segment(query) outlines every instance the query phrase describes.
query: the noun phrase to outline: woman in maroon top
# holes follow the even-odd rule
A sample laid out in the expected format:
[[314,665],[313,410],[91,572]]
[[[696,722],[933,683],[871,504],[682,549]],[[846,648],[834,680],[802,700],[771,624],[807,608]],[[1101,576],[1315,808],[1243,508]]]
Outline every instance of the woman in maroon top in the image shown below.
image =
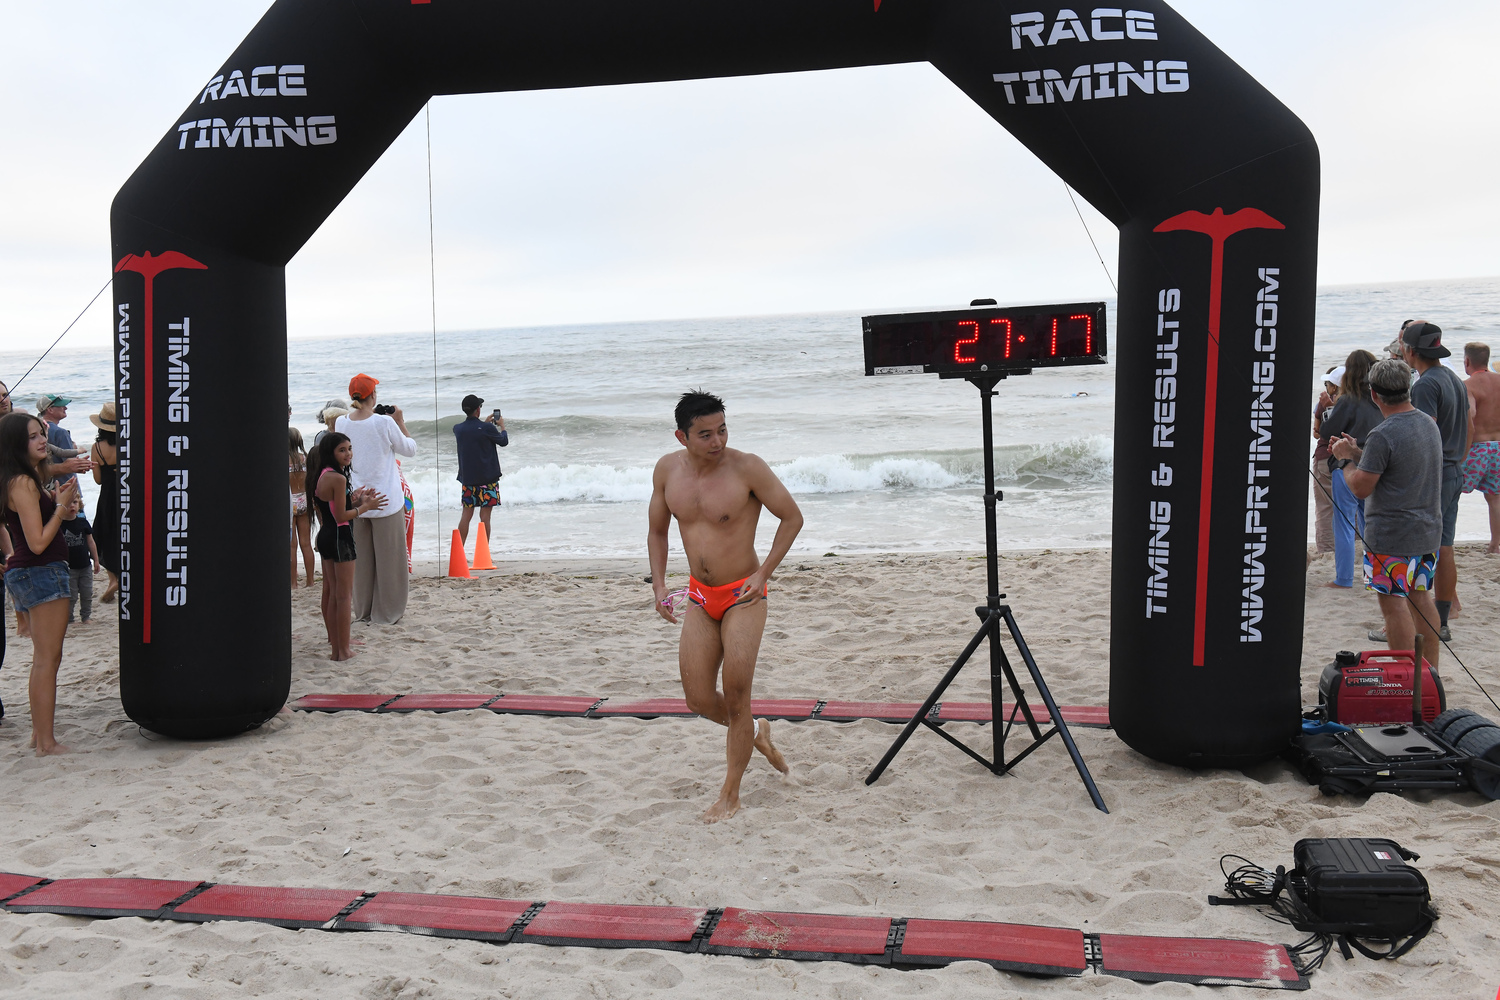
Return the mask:
[[31,622],[33,657],[28,689],[32,721],[32,745],[39,756],[68,752],[54,737],[56,684],[68,614],[69,592],[66,543],[61,532],[64,514],[78,495],[77,481],[68,479],[53,497],[46,489],[55,472],[48,462],[46,427],[38,417],[14,412],[0,419],[0,504],[14,552],[6,564],[5,583],[18,609],[28,611]]

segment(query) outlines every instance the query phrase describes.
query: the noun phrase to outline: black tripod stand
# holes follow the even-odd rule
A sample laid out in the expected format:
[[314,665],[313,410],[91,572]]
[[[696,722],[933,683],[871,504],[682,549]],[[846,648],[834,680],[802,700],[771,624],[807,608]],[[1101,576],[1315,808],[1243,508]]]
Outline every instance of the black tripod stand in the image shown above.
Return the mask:
[[[985,479],[984,499],[987,547],[988,592],[986,605],[975,609],[983,624],[865,781],[868,786],[876,782],[918,727],[924,725],[999,776],[1008,772],[1055,734],[1060,736],[1096,808],[1108,814],[1106,806],[1039,669],[1023,637],[1010,607],[1000,603],[1004,595],[999,593],[996,512],[996,502],[1003,498],[995,491],[993,453],[992,400],[995,386],[1006,374],[989,374],[967,377],[981,392]],[[929,719],[930,712],[982,642],[989,640],[993,749],[993,761],[987,759]],[[1053,727],[1043,733],[1038,725],[1000,641],[1002,619],[1048,709]],[[1023,716],[1033,741],[1011,760],[1005,760],[1005,740],[1016,719],[1017,711]],[[1008,683],[1016,705],[1002,726],[1003,684]]]

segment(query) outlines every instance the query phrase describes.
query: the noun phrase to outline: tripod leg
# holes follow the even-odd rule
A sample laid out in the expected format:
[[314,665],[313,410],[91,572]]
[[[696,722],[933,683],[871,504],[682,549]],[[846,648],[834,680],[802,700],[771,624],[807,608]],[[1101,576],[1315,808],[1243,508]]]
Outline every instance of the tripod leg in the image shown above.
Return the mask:
[[1069,729],[1061,714],[1021,633],[1013,615],[1007,606],[1003,613],[1010,633],[1027,666],[1028,670],[1042,697],[1044,702],[1078,772],[1096,808],[1107,814],[1109,811],[1085,763],[1074,742]]
[[[992,716],[992,746],[995,773],[1003,773],[1005,766],[1004,744],[1009,726],[1002,723],[1004,690],[1003,686],[1006,677],[1010,672],[1000,640],[1000,620],[996,610],[990,609],[984,620],[989,642],[990,677]],[[1015,679],[1011,678],[1012,686]]]
[[991,612],[969,643],[900,734],[865,780],[867,786],[877,781],[907,741],[916,730],[985,638],[997,629],[998,612]]
[[[1042,735],[1023,690],[1019,684],[1009,660],[998,643],[998,621],[994,641],[999,654],[1004,675],[1010,685],[1017,709],[1021,712],[1029,728],[1033,740],[1040,740]],[[996,688],[992,695],[992,699],[996,705],[1000,705],[1003,692]],[[1014,712],[1010,718],[1014,719]]]

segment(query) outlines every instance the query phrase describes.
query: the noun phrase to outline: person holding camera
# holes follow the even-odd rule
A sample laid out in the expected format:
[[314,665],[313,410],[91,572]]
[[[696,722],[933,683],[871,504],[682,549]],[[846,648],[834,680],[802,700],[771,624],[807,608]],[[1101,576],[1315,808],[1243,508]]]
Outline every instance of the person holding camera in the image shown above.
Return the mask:
[[[361,513],[353,522],[356,557],[353,588],[353,619],[360,621],[394,625],[403,616],[407,603],[409,570],[405,545],[405,524],[402,506],[391,504]],[[377,405],[377,380],[361,372],[349,382],[352,409],[336,419],[335,429],[348,437],[353,446],[352,481],[356,490],[371,490],[385,497],[401,497],[401,480],[395,456],[411,457],[416,454],[416,444],[407,431],[400,407]]]
[[466,419],[454,426],[458,463],[457,479],[462,484],[462,510],[458,528],[462,542],[466,545],[470,521],[477,506],[487,539],[492,538],[491,515],[494,507],[500,505],[499,480],[502,475],[496,447],[508,447],[508,436],[500,410],[496,408],[489,416],[481,419],[479,414],[485,400],[471,393],[460,402]]

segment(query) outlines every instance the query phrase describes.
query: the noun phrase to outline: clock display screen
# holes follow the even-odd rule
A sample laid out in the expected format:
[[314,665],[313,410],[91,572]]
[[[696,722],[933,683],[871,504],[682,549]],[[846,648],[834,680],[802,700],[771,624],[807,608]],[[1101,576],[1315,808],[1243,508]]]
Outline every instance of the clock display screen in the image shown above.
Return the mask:
[[1008,308],[987,306],[955,311],[869,316],[863,319],[866,375],[933,373],[944,375],[967,375],[985,372],[1025,372],[1038,367],[1103,363],[1106,353],[1105,304],[1097,302]]

